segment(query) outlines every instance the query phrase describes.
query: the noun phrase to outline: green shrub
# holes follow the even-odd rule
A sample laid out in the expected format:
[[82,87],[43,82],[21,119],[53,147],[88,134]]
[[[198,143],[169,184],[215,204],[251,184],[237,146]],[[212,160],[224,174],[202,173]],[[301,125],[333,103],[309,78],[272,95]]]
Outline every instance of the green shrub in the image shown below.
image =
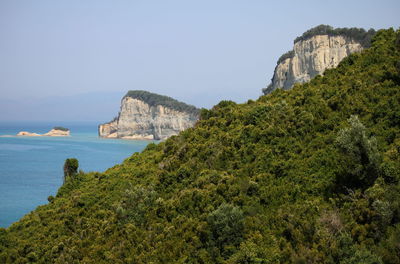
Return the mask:
[[357,116],[351,116],[348,120],[350,127],[340,130],[336,140],[336,144],[343,156],[341,162],[342,170],[337,176],[337,183],[339,187],[358,188],[365,189],[372,185],[379,174],[379,170],[381,159],[381,157],[378,151],[376,139],[372,137],[368,137],[366,129]]
[[211,240],[211,244],[215,245],[218,248],[223,252],[225,251],[225,247],[229,245],[235,246],[239,245],[243,238],[244,225],[243,224],[244,217],[243,213],[239,207],[234,206],[230,204],[223,204],[220,206],[207,217],[207,221],[210,227],[211,232],[210,236]]
[[55,199],[54,196],[50,195],[50,197],[49,195],[47,199],[48,201],[48,202],[52,203],[54,200]]
[[63,169],[64,171],[64,182],[66,182],[67,178],[72,178],[76,175],[78,171],[79,163],[77,159],[75,158],[69,158],[65,160],[65,161]]

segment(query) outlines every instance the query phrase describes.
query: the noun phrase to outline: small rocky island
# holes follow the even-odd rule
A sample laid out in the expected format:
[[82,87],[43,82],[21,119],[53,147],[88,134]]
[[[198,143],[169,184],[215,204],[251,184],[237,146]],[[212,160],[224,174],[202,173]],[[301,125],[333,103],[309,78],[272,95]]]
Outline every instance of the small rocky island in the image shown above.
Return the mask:
[[33,136],[31,137],[40,136],[48,136],[57,137],[70,136],[70,131],[68,128],[60,127],[55,127],[48,132],[44,134],[33,133],[25,131],[22,131],[17,134],[17,136]]
[[139,139],[156,140],[162,140],[177,134],[182,131],[193,126],[199,118],[199,109],[195,107],[176,100],[170,97],[156,94],[140,90],[129,91],[122,99],[120,111],[117,117],[107,123],[99,125],[99,136],[105,138]]

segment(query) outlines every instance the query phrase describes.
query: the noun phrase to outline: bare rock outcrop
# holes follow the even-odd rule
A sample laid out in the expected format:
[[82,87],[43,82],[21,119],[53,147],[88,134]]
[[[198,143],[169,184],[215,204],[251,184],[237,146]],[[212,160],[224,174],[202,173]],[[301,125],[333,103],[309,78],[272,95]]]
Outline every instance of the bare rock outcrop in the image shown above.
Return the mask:
[[169,97],[159,95],[143,91],[130,91],[121,101],[121,108],[118,117],[108,123],[99,125],[99,136],[106,138],[140,139],[157,140],[163,140],[184,130],[193,126],[198,119],[199,112],[197,108],[177,101]]
[[267,87],[263,89],[265,95],[277,89],[281,88],[286,90],[292,88],[295,83],[304,83],[309,81],[314,77],[318,75],[322,75],[326,69],[334,68],[346,57],[352,53],[362,51],[365,47],[369,45],[371,37],[375,34],[375,30],[366,31],[362,29],[353,28],[335,29],[329,26],[321,25],[306,32],[295,40],[293,50],[285,54],[279,59],[271,82]]

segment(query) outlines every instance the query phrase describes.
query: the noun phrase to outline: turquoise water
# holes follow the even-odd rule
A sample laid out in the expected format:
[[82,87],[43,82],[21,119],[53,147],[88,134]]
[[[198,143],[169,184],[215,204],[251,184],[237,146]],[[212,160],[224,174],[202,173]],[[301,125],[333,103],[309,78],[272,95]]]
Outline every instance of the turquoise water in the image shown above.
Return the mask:
[[[135,152],[142,151],[150,141],[107,139],[102,139],[97,137],[97,124],[69,123],[0,123],[0,227],[7,227],[38,206],[47,203],[47,197],[55,194],[62,183],[63,173],[63,166],[65,159],[73,157],[79,160],[80,169],[86,172],[91,171],[103,171],[121,162]],[[26,131],[40,133],[48,132],[53,126],[63,126],[71,129],[71,137],[4,137],[4,135],[14,135],[20,131]]]

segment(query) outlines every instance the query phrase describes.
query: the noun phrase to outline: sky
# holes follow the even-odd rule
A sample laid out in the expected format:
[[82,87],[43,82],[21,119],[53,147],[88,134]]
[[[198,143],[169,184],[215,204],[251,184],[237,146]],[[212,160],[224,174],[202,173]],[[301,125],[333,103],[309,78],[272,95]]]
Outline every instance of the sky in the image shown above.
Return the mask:
[[347,1],[315,1],[207,0],[197,1],[111,0],[107,1],[91,0],[80,1],[76,0],[0,0],[0,121],[19,120],[34,120],[107,121],[118,113],[121,97],[129,90],[145,90],[169,96],[198,107],[210,108],[222,100],[232,100],[239,103],[261,96],[261,89],[270,82],[277,59],[285,52],[292,49],[294,39],[305,31],[320,24],[327,24],[337,27],[357,27],[378,29],[391,27],[400,28],[400,1]]

